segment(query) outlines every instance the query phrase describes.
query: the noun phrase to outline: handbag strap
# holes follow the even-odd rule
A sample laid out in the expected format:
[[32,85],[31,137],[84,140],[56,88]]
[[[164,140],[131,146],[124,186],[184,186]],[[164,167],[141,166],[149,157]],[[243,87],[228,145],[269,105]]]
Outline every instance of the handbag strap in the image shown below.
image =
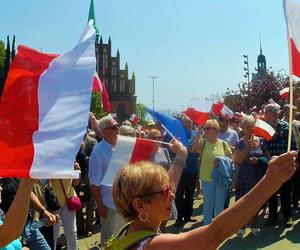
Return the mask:
[[66,195],[66,194],[62,180],[60,178],[60,183],[64,194],[66,201],[68,199]]

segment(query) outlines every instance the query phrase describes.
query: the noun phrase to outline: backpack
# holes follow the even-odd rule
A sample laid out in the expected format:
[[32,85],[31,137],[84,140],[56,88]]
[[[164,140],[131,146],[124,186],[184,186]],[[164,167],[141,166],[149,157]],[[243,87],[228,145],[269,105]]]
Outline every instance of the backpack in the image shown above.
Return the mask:
[[130,248],[137,244],[141,241],[147,238],[156,236],[158,233],[152,231],[144,230],[137,231],[121,237],[124,232],[126,232],[128,228],[132,222],[128,222],[115,236],[113,236],[107,241],[105,245],[102,249],[107,250],[125,250]]

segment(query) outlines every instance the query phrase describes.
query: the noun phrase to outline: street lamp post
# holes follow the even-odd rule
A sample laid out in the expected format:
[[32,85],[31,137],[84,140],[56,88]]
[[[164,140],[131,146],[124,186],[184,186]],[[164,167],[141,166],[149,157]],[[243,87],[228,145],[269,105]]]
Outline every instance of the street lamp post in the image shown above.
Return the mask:
[[153,111],[154,109],[154,82],[157,77],[158,79],[158,76],[150,76],[151,79],[152,77],[152,83],[153,97],[152,101],[153,107]]
[[243,55],[244,59],[245,59],[244,62],[244,70],[245,72],[244,77],[248,79],[248,85],[250,81],[249,76],[249,66],[248,55]]

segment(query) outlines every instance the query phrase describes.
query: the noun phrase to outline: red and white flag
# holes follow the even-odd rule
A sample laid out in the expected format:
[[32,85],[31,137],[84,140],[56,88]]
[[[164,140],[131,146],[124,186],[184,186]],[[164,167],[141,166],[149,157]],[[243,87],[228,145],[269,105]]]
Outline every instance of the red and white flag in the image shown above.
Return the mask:
[[117,144],[114,149],[111,161],[102,181],[102,185],[111,186],[116,175],[119,170],[125,165],[129,163],[133,163],[141,161],[150,161],[152,154],[155,141],[148,140],[146,139],[136,138],[125,136],[118,136]]
[[283,99],[287,99],[289,95],[289,87],[287,87],[279,91],[280,97]]
[[255,126],[253,130],[254,135],[259,136],[263,138],[267,141],[268,141],[272,140],[273,134],[274,136],[275,131],[271,125],[270,125],[266,122],[260,119],[257,119],[255,125]]
[[290,0],[283,0],[283,7],[286,21],[288,37],[289,48],[290,58],[290,68],[291,74],[296,75],[294,76],[300,77],[300,28],[299,30],[300,24],[300,3]]
[[103,110],[106,112],[110,112],[111,106],[109,101],[109,97],[106,89],[105,86],[99,77],[97,72],[95,71],[94,75],[93,84],[92,88],[93,92],[98,92],[101,96],[102,103],[103,107]]
[[95,29],[89,24],[85,30],[78,44],[72,50],[61,56],[43,53],[24,46],[19,46],[10,68],[1,100],[0,111],[0,146],[1,150],[0,161],[0,176],[7,177],[54,178],[70,178],[74,177],[73,163],[86,129],[89,113],[91,94],[91,88],[96,65],[95,50]]
[[190,101],[188,108],[182,113],[186,114],[195,124],[204,126],[206,122],[209,119],[211,110],[212,108],[212,102],[207,100],[202,100],[198,98],[192,98]]
[[138,116],[137,115],[133,113],[130,118],[130,122],[131,120],[135,125],[138,124],[139,120]]

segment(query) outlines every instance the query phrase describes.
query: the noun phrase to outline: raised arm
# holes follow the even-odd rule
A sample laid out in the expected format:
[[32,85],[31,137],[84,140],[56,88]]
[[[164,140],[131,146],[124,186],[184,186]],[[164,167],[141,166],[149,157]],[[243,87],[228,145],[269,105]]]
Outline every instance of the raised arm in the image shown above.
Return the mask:
[[14,240],[21,236],[28,214],[31,192],[35,180],[29,179],[22,179],[19,184],[17,193],[6,215],[4,223],[0,227],[0,248],[5,246]]
[[176,156],[172,163],[172,165],[168,171],[168,173],[170,177],[170,182],[172,189],[173,192],[175,193],[178,184],[182,173],[182,171],[185,166],[187,155],[187,150],[180,142],[176,140],[172,140],[171,143],[170,147],[169,145],[170,150],[176,154]]
[[279,187],[295,173],[296,169],[295,159],[297,156],[297,152],[293,151],[272,159],[269,163],[268,170],[266,174],[258,184],[247,194],[236,202],[232,207],[227,209],[217,216],[210,225],[201,227],[197,229],[178,235],[167,234],[154,237],[149,244],[148,250],[155,250],[162,249],[167,250],[171,249],[204,250],[217,249],[220,244],[227,238],[229,237],[250,220],[272,194],[277,191]]

